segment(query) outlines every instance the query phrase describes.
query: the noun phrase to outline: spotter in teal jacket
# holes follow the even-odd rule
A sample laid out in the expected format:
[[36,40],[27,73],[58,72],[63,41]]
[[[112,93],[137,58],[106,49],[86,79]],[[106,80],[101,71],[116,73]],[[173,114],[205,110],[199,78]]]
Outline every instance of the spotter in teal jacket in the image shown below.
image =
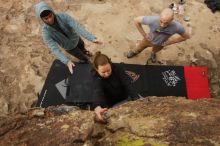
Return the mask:
[[46,45],[50,48],[52,52],[59,60],[65,64],[66,64],[70,61],[69,60],[61,51],[59,47],[61,47],[65,49],[66,50],[70,50],[74,49],[77,45],[79,41],[80,36],[82,36],[93,43],[96,39],[96,37],[87,31],[82,27],[81,27],[79,23],[66,13],[54,13],[54,12],[52,8],[48,6],[45,2],[39,2],[35,7],[35,12],[38,18],[41,19],[40,15],[44,10],[48,10],[52,11],[55,15],[56,18],[58,23],[63,31],[67,34],[68,38],[60,32],[45,23],[42,28],[42,33],[43,39]]

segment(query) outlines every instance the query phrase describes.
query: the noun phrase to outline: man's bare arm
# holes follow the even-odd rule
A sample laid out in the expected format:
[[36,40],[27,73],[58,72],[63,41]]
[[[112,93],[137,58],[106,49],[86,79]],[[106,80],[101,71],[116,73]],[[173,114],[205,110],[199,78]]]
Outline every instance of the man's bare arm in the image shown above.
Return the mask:
[[163,46],[166,46],[177,43],[184,41],[190,38],[189,34],[187,33],[185,33],[177,37],[171,37],[165,42],[164,42]]
[[147,34],[144,30],[142,26],[142,23],[144,16],[141,16],[134,18],[134,22],[137,28],[141,35],[145,38],[147,38]]

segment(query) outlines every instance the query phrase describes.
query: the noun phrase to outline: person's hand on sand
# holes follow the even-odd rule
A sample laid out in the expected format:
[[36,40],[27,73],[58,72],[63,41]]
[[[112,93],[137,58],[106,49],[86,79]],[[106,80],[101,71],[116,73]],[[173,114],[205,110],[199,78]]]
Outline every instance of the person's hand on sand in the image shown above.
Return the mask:
[[168,45],[167,42],[165,42],[161,45],[164,47]]
[[164,47],[168,46],[169,45],[174,44],[170,41],[169,40],[165,41],[162,45]]
[[148,41],[150,41],[150,37],[147,33],[146,35],[145,33],[144,38],[145,39]]
[[98,39],[97,39],[93,42],[100,45],[103,45],[104,43],[104,42]]
[[71,61],[69,61],[67,65],[69,70],[72,75],[73,73],[73,67],[75,67],[75,64]]
[[103,119],[102,115],[106,112],[107,112],[108,109],[106,108],[102,108],[101,106],[97,106],[94,111],[95,111],[95,121],[98,122],[104,123],[107,122]]

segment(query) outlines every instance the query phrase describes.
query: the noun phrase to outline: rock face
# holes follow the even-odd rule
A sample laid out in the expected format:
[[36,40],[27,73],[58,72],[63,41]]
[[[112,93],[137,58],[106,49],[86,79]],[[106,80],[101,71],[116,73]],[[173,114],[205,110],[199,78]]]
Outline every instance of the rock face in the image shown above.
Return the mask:
[[94,113],[91,111],[84,111],[74,107],[63,106],[55,107],[50,107],[46,109],[31,109],[25,114],[11,114],[0,117],[0,145],[5,146],[9,146],[13,145],[20,146],[37,146],[41,145],[46,146],[54,146],[58,145],[67,146],[83,145],[88,146],[193,146],[216,146],[220,145],[220,100],[216,99],[192,101],[184,98],[168,97],[149,97],[126,103],[126,104],[110,109],[107,114],[107,124],[98,124],[93,121]]
[[[35,17],[34,10],[34,5],[41,0],[1,0],[0,3],[0,82],[0,106],[2,112],[14,112],[21,111],[25,112],[37,100],[37,94],[42,88],[45,79],[54,58],[47,47],[43,42],[41,35],[41,28],[42,22]],[[156,0],[152,1],[146,0],[126,0],[122,1],[116,0],[56,0],[50,1],[45,1],[54,8],[56,12],[66,12],[77,20],[87,29],[105,42],[105,46],[100,46],[86,41],[86,47],[92,52],[101,51],[111,57],[113,62],[120,62],[138,64],[145,64],[150,54],[151,48],[145,50],[135,58],[127,59],[124,55],[128,50],[134,48],[137,41],[142,39],[142,38],[135,26],[133,20],[135,17],[143,15],[159,15],[160,11],[170,5],[173,0]],[[175,15],[175,19],[182,23],[190,34],[191,38],[185,42],[178,43],[167,47],[157,54],[158,58],[164,65],[186,65],[207,66],[209,71],[211,93],[214,98],[220,96],[220,40],[220,17],[219,13],[213,14],[201,0],[194,0],[190,1],[186,1],[186,7],[184,15],[190,16],[191,20],[188,22],[183,21],[183,16],[179,15]]]

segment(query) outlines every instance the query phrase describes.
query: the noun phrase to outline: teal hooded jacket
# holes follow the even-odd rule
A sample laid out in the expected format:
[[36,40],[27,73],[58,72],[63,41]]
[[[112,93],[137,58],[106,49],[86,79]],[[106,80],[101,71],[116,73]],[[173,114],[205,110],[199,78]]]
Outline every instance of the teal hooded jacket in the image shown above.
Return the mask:
[[52,8],[48,6],[45,2],[41,2],[35,5],[35,12],[38,18],[38,19],[42,20],[40,16],[40,15],[43,11],[48,10],[52,11],[56,17],[58,23],[61,28],[68,37],[67,37],[52,27],[45,23],[44,24],[42,28],[42,33],[43,39],[46,45],[50,48],[52,52],[59,60],[65,64],[69,63],[69,59],[61,52],[60,47],[64,48],[66,50],[70,50],[74,49],[77,45],[79,41],[80,36],[81,36],[92,42],[94,42],[97,38],[87,31],[82,27],[81,27],[79,23],[66,13],[55,13]]

